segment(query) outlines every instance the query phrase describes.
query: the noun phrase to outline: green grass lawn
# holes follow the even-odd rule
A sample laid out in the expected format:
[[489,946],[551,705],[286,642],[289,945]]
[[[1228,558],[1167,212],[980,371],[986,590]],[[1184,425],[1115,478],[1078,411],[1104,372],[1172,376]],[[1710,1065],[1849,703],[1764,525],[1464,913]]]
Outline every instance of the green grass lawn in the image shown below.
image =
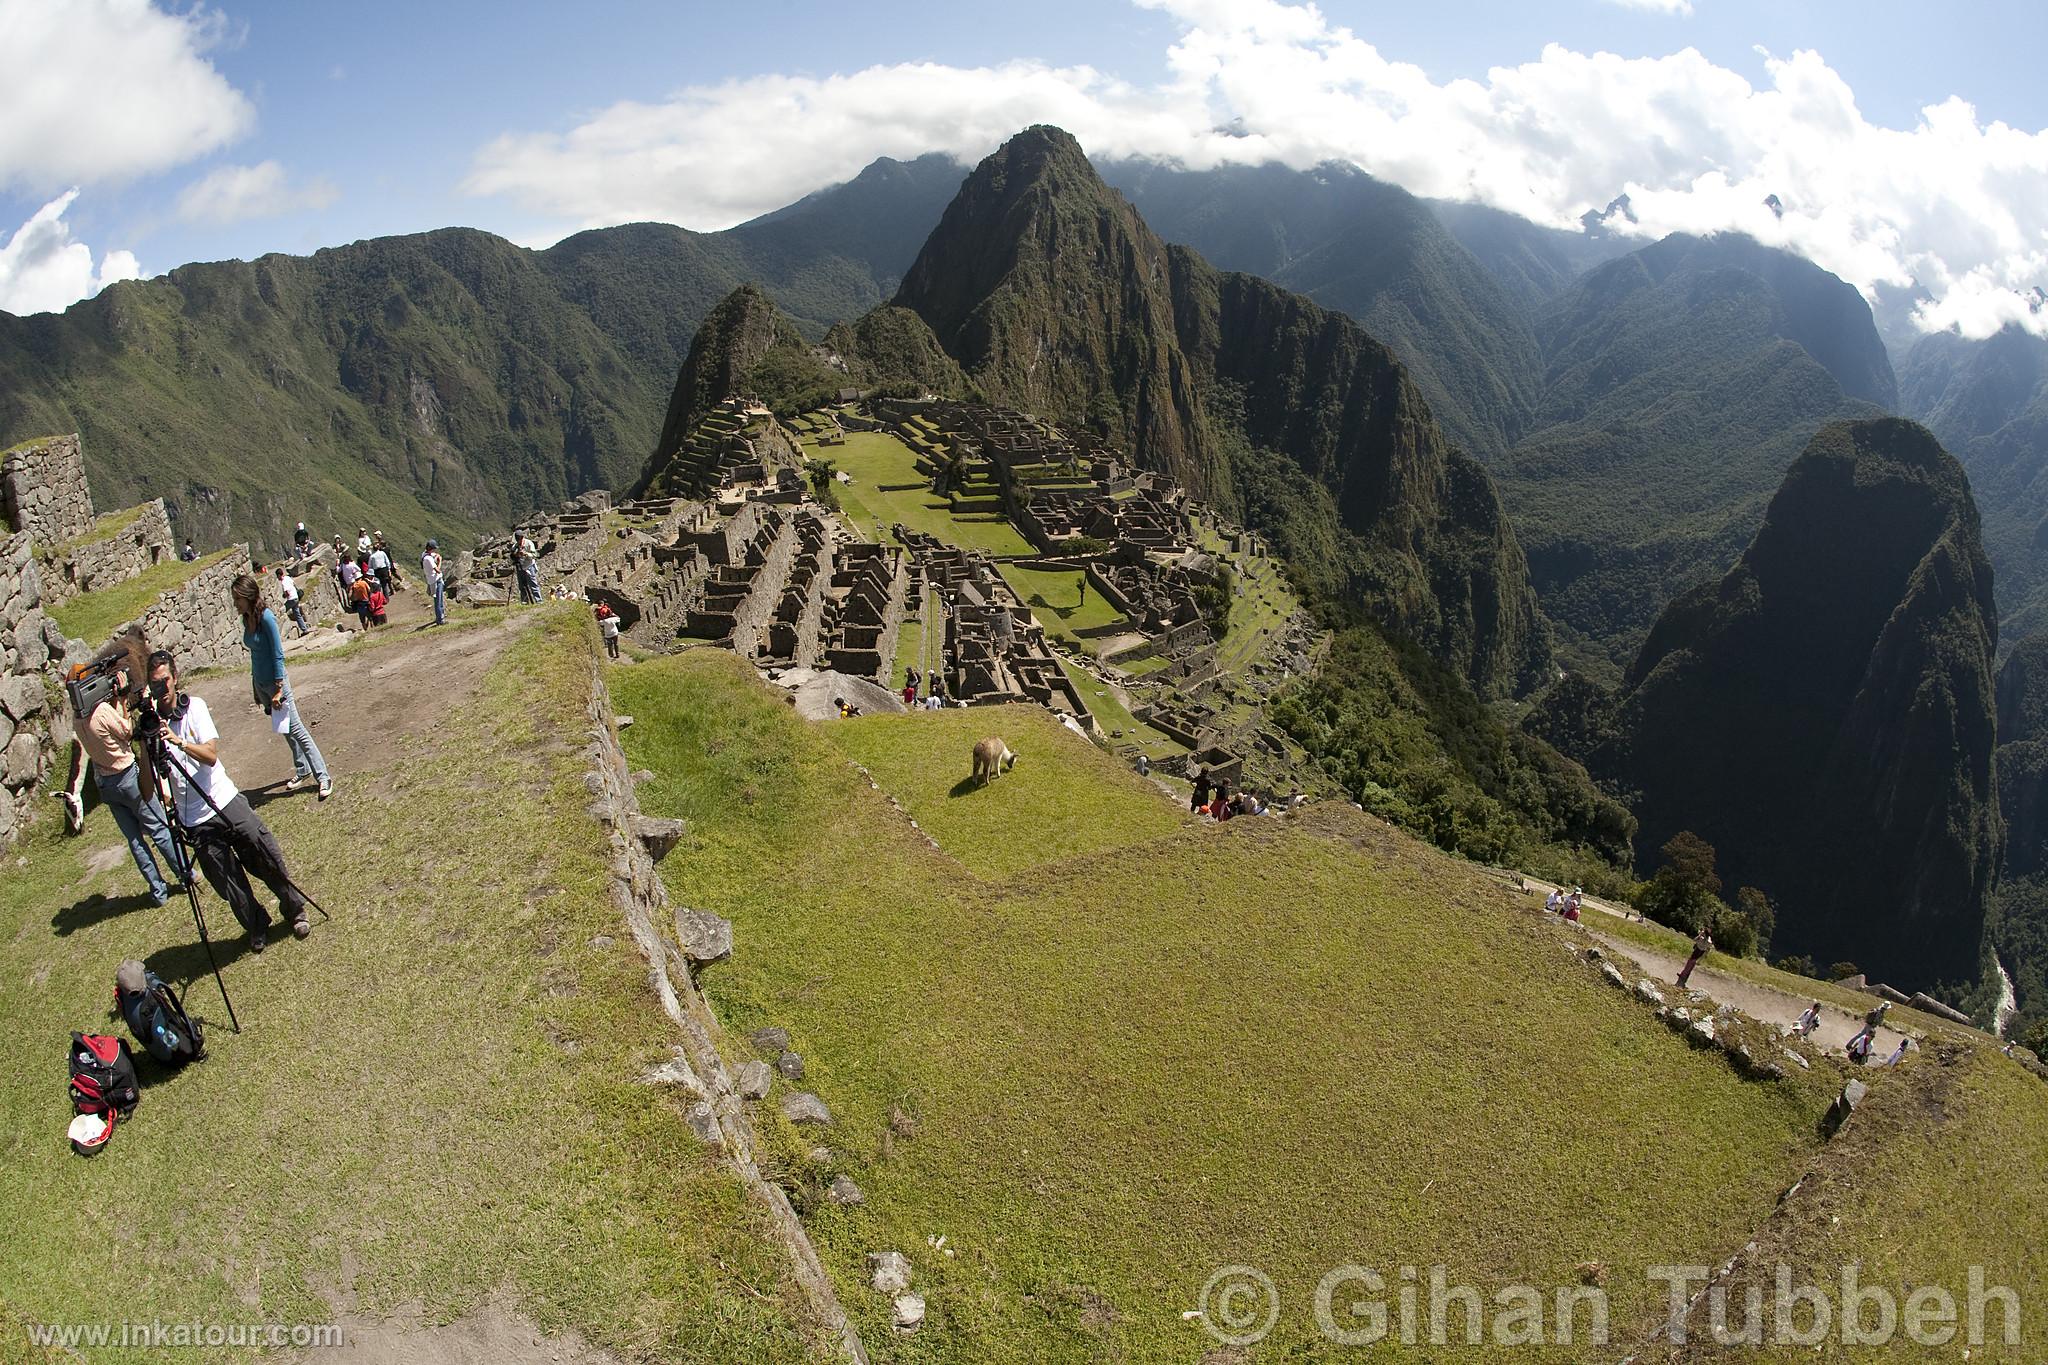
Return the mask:
[[[932,494],[928,478],[917,470],[913,450],[893,434],[882,432],[848,432],[843,446],[805,445],[806,452],[812,459],[828,459],[852,478],[852,485],[834,484],[835,491],[858,533],[872,536],[878,518],[885,532],[895,523],[937,536],[952,544],[1000,555],[1029,555],[1034,549],[1001,514],[955,515],[946,502]],[[918,485],[914,488],[885,490],[888,485]]]
[[[1994,1304],[1984,1315],[1983,1344],[1968,1350],[1969,1359],[2038,1362],[2048,1330],[2048,1085],[1987,1048],[1941,1046],[1910,1057],[1890,1084],[1874,1090],[1808,1184],[1767,1231],[1756,1258],[1767,1270],[1761,1284],[1767,1314],[1774,1300],[1776,1264],[1792,1266],[1793,1284],[1825,1286],[1839,1304],[1845,1266],[1855,1266],[1861,1284],[1883,1288],[1901,1310],[1921,1286],[1937,1287],[1953,1296],[1956,1334],[1944,1358],[1962,1359],[1968,1344],[1968,1292],[1972,1267],[1982,1267],[1984,1285],[2009,1287],[2017,1298],[2021,1346],[2008,1346],[2003,1338],[2006,1315]],[[1890,1349],[1846,1349],[1832,1342],[1826,1360],[1879,1360],[1939,1355],[1902,1332]],[[1767,1360],[1815,1359],[1813,1347],[1740,1353]],[[1740,1305],[1740,1288],[1758,1278],[1742,1275],[1731,1303]],[[1875,1325],[1877,1309],[1866,1311],[1865,1325]]]
[[[1067,730],[1049,711],[1034,705],[1011,705],[865,718],[830,728],[830,738],[851,757],[863,763],[949,853],[978,874],[995,877],[1168,834],[1181,825],[1179,809],[1117,760]],[[975,742],[988,735],[1000,736],[1019,757],[1015,767],[987,786],[972,785],[970,755]],[[1032,831],[1026,840],[989,840],[987,809],[999,805],[1005,820]]]
[[1013,564],[1001,565],[1001,573],[1050,635],[1068,641],[1078,648],[1093,653],[1094,642],[1083,638],[1079,632],[1129,623],[1093,586],[1087,586],[1083,571],[1034,568]]
[[[1249,1262],[1274,1277],[1284,1305],[1273,1339],[1247,1360],[1320,1360],[1309,1305],[1319,1276],[1341,1263],[1444,1265],[1481,1283],[1576,1284],[1579,1261],[1606,1262],[1619,1337],[1646,1325],[1661,1306],[1644,1266],[1722,1258],[1741,1245],[1816,1151],[1815,1124],[1832,1084],[1818,1075],[1766,1086],[1740,1081],[1718,1056],[1692,1050],[1563,952],[1541,917],[1516,910],[1492,879],[1330,805],[1306,821],[1188,822],[1103,755],[1041,719],[990,711],[807,726],[728,654],[699,651],[612,672],[633,763],[653,770],[642,804],[690,823],[662,873],[679,900],[733,917],[737,949],[702,980],[729,1030],[784,1025],[838,1119],[830,1141],[867,1194],[864,1208],[838,1208],[799,1193],[821,1253],[876,1360],[1189,1362],[1214,1345],[1182,1315],[1217,1266]],[[890,1333],[885,1302],[865,1285],[865,1255],[887,1247],[910,1255],[930,1316],[914,1338]],[[996,729],[1022,738],[1023,762],[989,787],[956,795],[972,733]],[[772,1130],[791,1170],[816,1134]],[[909,811],[895,811],[846,761],[854,753]]]
[[[60,1051],[70,1030],[105,1031],[115,964],[142,955],[176,981],[205,971],[184,901],[151,910],[102,809],[80,839],[56,839],[46,819],[0,890],[0,1163],[0,1311],[22,1320],[333,1321],[328,1294],[352,1293],[357,1314],[376,1319],[415,1303],[432,1323],[460,1317],[502,1294],[551,1332],[570,1327],[631,1359],[780,1362],[804,1358],[810,1331],[756,1206],[689,1133],[675,1100],[634,1081],[670,1054],[674,1036],[607,893],[606,836],[588,812],[581,750],[595,637],[585,612],[536,613],[469,698],[391,761],[367,762],[323,736],[339,789],[324,805],[302,795],[262,805],[301,882],[333,912],[304,944],[282,938],[262,958],[248,956],[224,906],[202,892],[245,1032],[231,1034],[211,976],[192,981],[189,1000],[216,1028],[207,1060],[148,1084],[136,1115],[90,1163],[69,1152]],[[140,1351],[92,1355],[93,1360],[161,1359]],[[294,669],[302,692],[317,666]]]
[[95,647],[104,642],[115,628],[141,616],[161,594],[178,588],[231,553],[231,547],[187,563],[172,557],[148,568],[135,577],[117,585],[79,595],[51,609],[49,614],[69,638],[79,639]]

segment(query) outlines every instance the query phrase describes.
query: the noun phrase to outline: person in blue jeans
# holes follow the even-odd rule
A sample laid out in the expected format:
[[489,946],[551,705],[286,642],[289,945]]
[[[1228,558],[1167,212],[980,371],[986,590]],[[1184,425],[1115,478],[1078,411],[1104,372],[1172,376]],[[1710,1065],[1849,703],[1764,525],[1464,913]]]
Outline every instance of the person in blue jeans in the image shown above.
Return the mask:
[[434,611],[434,625],[445,625],[445,578],[443,562],[436,539],[428,539],[426,543],[421,562],[423,576],[430,592]]
[[287,790],[296,790],[309,780],[317,780],[319,798],[324,801],[332,794],[332,781],[322,755],[297,710],[285,669],[282,637],[275,614],[263,603],[259,581],[249,574],[241,574],[231,584],[231,597],[244,625],[244,643],[251,656],[253,696],[268,716],[285,715],[284,734],[293,756],[294,776],[287,784]]
[[[155,905],[164,905],[173,891],[182,889],[183,863],[174,843],[163,806],[152,793],[144,794],[133,748],[133,721],[127,689],[100,703],[89,716],[74,719],[74,732],[83,755],[89,762],[99,795],[112,814]],[[156,863],[159,855],[172,876],[169,882]]]

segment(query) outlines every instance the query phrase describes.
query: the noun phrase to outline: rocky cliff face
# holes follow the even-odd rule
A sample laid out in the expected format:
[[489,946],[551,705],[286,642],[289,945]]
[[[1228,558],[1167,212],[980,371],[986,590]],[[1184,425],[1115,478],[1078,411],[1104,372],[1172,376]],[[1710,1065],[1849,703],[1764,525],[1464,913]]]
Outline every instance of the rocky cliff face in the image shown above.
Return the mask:
[[2048,869],[2048,634],[2036,634],[2015,646],[1997,676],[1997,711],[1999,803],[2006,828],[2004,871],[2008,877],[2034,876]]
[[804,348],[803,338],[783,319],[768,296],[756,286],[748,283],[734,290],[711,311],[695,334],[671,396],[654,455],[656,461],[676,451],[697,421],[727,397],[741,394],[754,370],[775,346]]
[[1963,471],[1924,428],[1900,419],[1837,423],[1822,430],[1795,461],[1747,552],[1722,580],[1683,595],[1658,619],[1626,680],[1620,709],[1625,780],[1640,793],[1641,849],[1654,850],[1679,829],[1692,829],[1719,850],[1725,883],[1761,887],[1781,906],[1776,950],[1854,961],[1903,987],[1974,979],[2001,834],[1993,786],[1995,616],[1977,516]]
[[1058,129],[1034,128],[1018,135],[973,171],[907,276],[896,303],[923,317],[938,341],[991,400],[1088,426],[1129,445],[1139,463],[1167,471],[1203,497],[1230,504],[1254,459],[1279,458],[1333,501],[1345,563],[1328,577],[1342,585],[1343,603],[1417,639],[1486,694],[1513,692],[1532,683],[1548,663],[1548,638],[1528,586],[1526,564],[1484,470],[1447,441],[1394,355],[1351,320],[1254,277],[1219,272],[1188,248],[1168,248],[1096,173],[1072,138]]
[[1061,130],[1039,127],[1021,132],[972,171],[905,277],[895,302],[924,318],[941,345],[994,402],[1085,424],[1130,446],[1146,464],[1170,474],[1199,495],[1214,498],[1226,485],[1191,373],[1175,341],[1166,247],[1126,202],[1103,184],[1075,141]]

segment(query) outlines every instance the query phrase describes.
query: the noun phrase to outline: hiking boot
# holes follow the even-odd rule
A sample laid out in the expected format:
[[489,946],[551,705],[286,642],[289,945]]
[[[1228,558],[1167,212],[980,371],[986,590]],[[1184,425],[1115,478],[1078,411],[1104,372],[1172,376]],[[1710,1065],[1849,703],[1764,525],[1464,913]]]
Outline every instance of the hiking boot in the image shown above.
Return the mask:
[[261,931],[252,931],[248,936],[248,947],[252,953],[260,955],[265,951],[268,942],[267,934]]
[[302,940],[308,937],[311,931],[311,925],[309,917],[305,910],[301,909],[290,921],[291,931],[295,938]]
[[333,789],[332,779],[325,779],[320,782],[318,790],[318,799],[323,802],[331,796]]

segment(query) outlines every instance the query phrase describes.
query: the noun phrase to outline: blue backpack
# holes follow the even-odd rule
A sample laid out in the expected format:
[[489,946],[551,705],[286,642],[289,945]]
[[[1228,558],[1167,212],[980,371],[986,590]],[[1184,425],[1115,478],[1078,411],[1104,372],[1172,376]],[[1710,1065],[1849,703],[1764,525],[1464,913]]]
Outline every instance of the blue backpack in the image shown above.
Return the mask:
[[168,1066],[179,1066],[204,1056],[203,1027],[187,1013],[178,994],[152,971],[140,969],[138,984],[136,970],[141,964],[126,964],[117,980],[115,998],[117,1010],[142,1048],[155,1060]]

